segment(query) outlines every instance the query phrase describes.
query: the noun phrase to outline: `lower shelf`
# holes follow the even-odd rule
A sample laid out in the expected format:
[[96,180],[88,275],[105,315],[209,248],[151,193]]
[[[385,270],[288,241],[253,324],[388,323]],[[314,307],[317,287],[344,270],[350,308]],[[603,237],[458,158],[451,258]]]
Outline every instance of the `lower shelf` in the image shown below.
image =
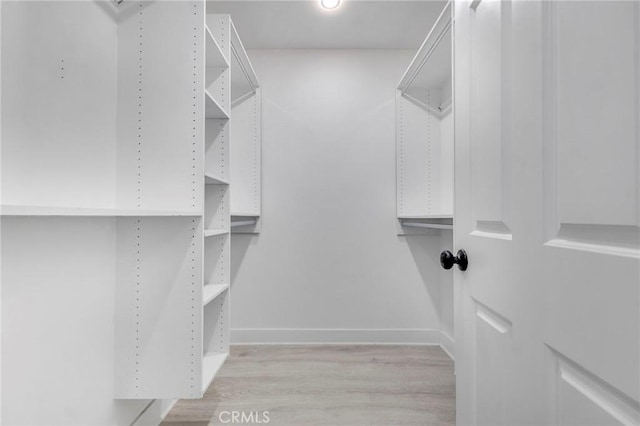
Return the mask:
[[442,214],[408,214],[398,215],[398,219],[405,220],[416,220],[439,219],[453,219],[453,213],[444,213]]
[[204,286],[203,293],[203,305],[206,305],[229,288],[229,284],[208,284]]
[[230,233],[228,229],[205,229],[204,232],[204,236],[207,237],[223,235]]
[[204,394],[210,385],[216,375],[224,363],[228,356],[228,353],[208,353],[203,357],[202,366],[202,393]]
[[453,230],[453,216],[445,214],[443,215],[420,215],[410,216],[406,215],[398,216],[398,219],[402,227],[408,227],[423,228],[443,230]]

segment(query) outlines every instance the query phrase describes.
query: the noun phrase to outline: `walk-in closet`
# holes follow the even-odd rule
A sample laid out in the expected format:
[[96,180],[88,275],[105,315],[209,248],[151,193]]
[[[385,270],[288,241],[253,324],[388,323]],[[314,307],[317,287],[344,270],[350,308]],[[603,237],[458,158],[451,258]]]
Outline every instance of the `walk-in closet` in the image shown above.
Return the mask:
[[439,0],[1,0],[0,9],[0,425],[146,426],[269,424],[277,426],[454,425],[636,425],[640,417],[640,1]]

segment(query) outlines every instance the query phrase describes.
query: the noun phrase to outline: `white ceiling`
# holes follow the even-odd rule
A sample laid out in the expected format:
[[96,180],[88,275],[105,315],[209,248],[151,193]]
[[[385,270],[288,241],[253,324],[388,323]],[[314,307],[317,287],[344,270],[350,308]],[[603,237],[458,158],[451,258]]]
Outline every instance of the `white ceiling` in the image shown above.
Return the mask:
[[321,8],[318,0],[290,0],[286,1],[254,0],[208,0],[207,5],[207,13],[226,13],[230,14],[246,49],[335,48],[418,49],[445,5],[447,1],[437,0],[414,1],[398,0],[393,1],[377,0],[343,0],[340,7],[331,11]]

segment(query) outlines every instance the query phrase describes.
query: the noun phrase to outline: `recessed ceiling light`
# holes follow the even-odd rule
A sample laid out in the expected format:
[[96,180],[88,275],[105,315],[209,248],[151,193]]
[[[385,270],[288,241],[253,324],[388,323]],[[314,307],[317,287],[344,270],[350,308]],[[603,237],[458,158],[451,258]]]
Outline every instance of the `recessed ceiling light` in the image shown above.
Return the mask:
[[323,8],[324,7],[326,9],[333,9],[337,8],[340,4],[340,0],[321,0],[320,2]]

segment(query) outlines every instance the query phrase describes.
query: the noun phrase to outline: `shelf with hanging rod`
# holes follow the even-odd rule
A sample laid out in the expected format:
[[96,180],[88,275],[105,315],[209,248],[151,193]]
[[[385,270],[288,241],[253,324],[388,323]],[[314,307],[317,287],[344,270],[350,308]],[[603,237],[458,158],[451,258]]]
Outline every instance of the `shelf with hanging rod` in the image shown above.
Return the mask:
[[397,227],[398,235],[432,234],[428,230],[453,230],[454,154],[453,132],[452,77],[452,2],[449,0],[397,86],[396,99],[396,191]]
[[401,227],[405,227],[422,228],[440,230],[453,230],[453,214],[429,214],[427,215],[403,215],[398,217]]
[[453,230],[453,224],[443,224],[424,222],[419,222],[401,221],[401,226],[406,227],[412,227],[432,229],[445,230]]
[[243,226],[252,226],[257,224],[258,219],[256,218],[254,219],[246,220],[232,221],[230,225],[232,229],[233,228]]

